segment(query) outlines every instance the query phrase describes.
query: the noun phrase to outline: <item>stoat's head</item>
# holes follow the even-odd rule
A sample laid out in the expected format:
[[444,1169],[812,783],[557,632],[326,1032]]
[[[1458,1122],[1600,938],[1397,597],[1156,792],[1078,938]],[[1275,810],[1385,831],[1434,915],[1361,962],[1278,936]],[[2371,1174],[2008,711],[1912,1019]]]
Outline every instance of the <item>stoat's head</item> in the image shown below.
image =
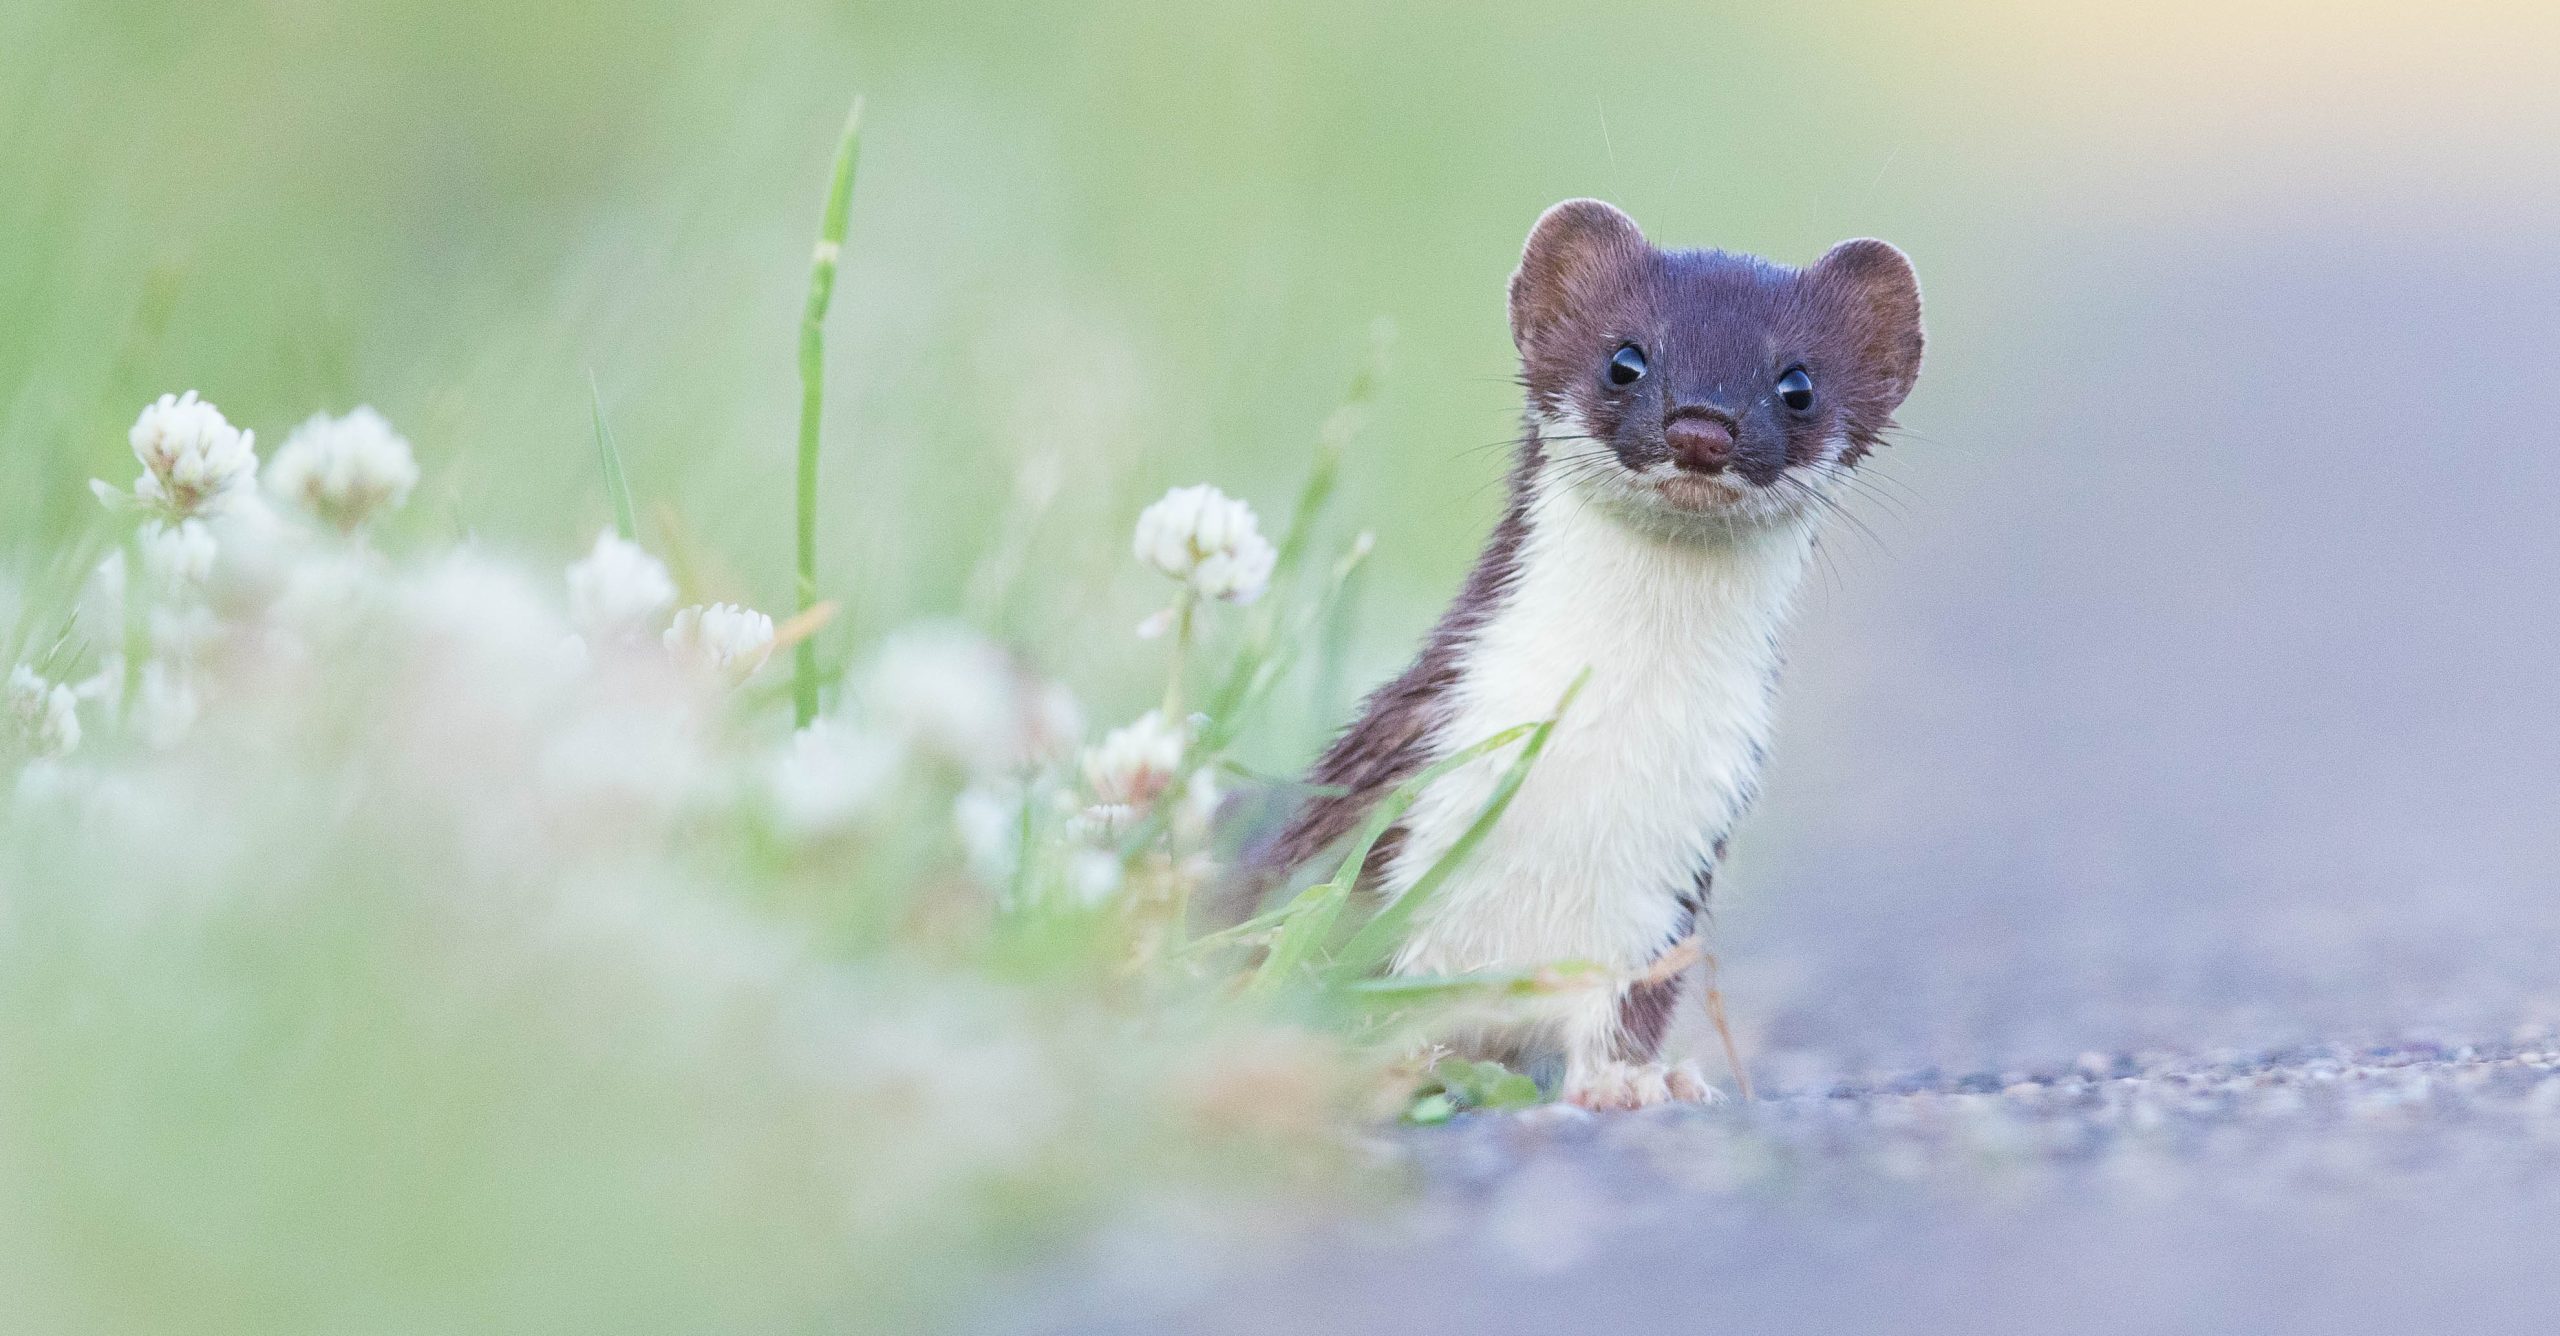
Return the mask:
[[1880,441],[1919,373],[1923,343],[1917,280],[1905,255],[1882,240],[1847,240],[1802,270],[1724,251],[1658,250],[1623,212],[1598,200],[1557,203],[1535,225],[1509,289],[1510,320],[1547,481],[1576,489],[1631,518],[1677,525],[1693,518],[1724,523],[1782,520],[1816,511],[1835,498],[1850,469]]

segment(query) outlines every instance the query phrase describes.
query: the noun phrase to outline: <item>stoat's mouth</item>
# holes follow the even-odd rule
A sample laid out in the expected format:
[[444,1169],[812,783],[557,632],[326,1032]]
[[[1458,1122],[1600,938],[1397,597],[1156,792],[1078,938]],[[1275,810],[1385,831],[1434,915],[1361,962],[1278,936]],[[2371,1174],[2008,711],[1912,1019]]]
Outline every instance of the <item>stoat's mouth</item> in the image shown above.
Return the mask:
[[1697,513],[1719,512],[1741,504],[1748,494],[1748,488],[1727,476],[1675,472],[1653,480],[1653,488],[1667,505],[1676,510]]
[[1545,486],[1581,497],[1625,521],[1667,536],[1734,533],[1738,527],[1790,522],[1818,511],[1823,501],[1819,479],[1803,479],[1793,486],[1757,483],[1730,470],[1710,475],[1659,464],[1650,467],[1593,469],[1552,469]]

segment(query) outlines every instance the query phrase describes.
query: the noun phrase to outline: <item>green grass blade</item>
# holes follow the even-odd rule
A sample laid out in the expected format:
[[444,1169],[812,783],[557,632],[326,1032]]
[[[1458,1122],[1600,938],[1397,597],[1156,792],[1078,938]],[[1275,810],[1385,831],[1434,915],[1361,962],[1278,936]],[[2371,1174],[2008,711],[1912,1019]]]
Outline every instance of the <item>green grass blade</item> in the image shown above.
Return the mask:
[[[813,252],[810,283],[800,331],[799,371],[802,390],[798,436],[797,473],[795,612],[805,612],[817,603],[817,497],[824,370],[824,323],[831,301],[849,217],[859,153],[862,99],[856,96],[838,145],[818,241]],[[817,715],[819,686],[817,650],[812,636],[794,647],[793,693],[795,724],[804,727]]]
[[1294,897],[1286,904],[1230,926],[1203,934],[1180,947],[1175,954],[1182,958],[1192,958],[1221,948],[1244,945],[1285,925],[1298,909],[1303,892],[1300,897]]
[[1369,353],[1338,406],[1320,427],[1314,462],[1292,513],[1291,522],[1278,549],[1276,571],[1283,573],[1296,569],[1312,539],[1315,525],[1338,485],[1341,463],[1352,443],[1366,427],[1378,389],[1384,379],[1388,352],[1395,338],[1392,324],[1382,318],[1372,327]]
[[1372,549],[1366,534],[1339,558],[1324,589],[1303,608],[1288,633],[1269,645],[1250,648],[1238,658],[1237,668],[1214,700],[1204,751],[1221,750],[1237,736],[1258,706],[1294,666],[1304,645],[1316,640]]
[[1298,977],[1329,937],[1353,889],[1350,883],[1335,881],[1309,886],[1283,910],[1283,923],[1274,936],[1268,953],[1248,984],[1247,995],[1267,997],[1288,982]]
[[1567,688],[1550,718],[1536,725],[1475,820],[1445,854],[1408,889],[1375,914],[1336,955],[1326,970],[1329,980],[1340,984],[1366,976],[1383,964],[1404,939],[1409,926],[1421,909],[1493,829],[1528,775],[1562,717],[1589,677],[1587,667]]
[[1362,570],[1354,569],[1342,580],[1313,631],[1314,659],[1306,698],[1313,718],[1329,720],[1344,716],[1351,700],[1345,686],[1353,634],[1359,617],[1358,604],[1366,582]]
[[[1366,423],[1384,371],[1387,351],[1392,342],[1392,326],[1383,320],[1373,329],[1370,355],[1355,376],[1343,400],[1321,426],[1310,469],[1291,510],[1289,522],[1279,542],[1271,584],[1274,589],[1293,588],[1320,519],[1338,487],[1342,460]],[[1212,725],[1232,730],[1235,725],[1218,722],[1237,715],[1256,678],[1277,676],[1261,671],[1277,646],[1294,646],[1302,636],[1282,636],[1276,600],[1266,600],[1249,621],[1240,651],[1228,676],[1211,698]],[[1344,572],[1339,571],[1326,599],[1337,596]]]
[[621,458],[602,412],[599,388],[591,370],[590,382],[593,423],[606,491],[613,510],[617,533],[626,542],[637,542],[636,521],[631,494]]
[[1389,1008],[1481,997],[1520,997],[1549,994],[1586,986],[1597,986],[1608,972],[1595,965],[1576,961],[1525,969],[1484,970],[1450,975],[1389,975],[1352,979],[1336,985],[1333,995],[1347,1001],[1384,1006]]
[[1448,975],[1395,975],[1355,979],[1342,983],[1333,991],[1343,1000],[1393,1008],[1487,996],[1509,996],[1535,991],[1536,975],[1530,970],[1507,970]]
[[139,526],[131,526],[124,535],[123,550],[125,561],[122,689],[119,698],[119,722],[129,726],[137,716],[143,669],[152,649],[150,626],[152,587],[144,559]]
[[1430,784],[1461,767],[1533,734],[1540,725],[1524,724],[1507,729],[1444,758],[1401,783],[1374,807],[1332,879],[1310,886],[1275,913],[1284,919],[1265,959],[1252,981],[1252,991],[1267,993],[1298,974],[1323,946],[1378,842]]

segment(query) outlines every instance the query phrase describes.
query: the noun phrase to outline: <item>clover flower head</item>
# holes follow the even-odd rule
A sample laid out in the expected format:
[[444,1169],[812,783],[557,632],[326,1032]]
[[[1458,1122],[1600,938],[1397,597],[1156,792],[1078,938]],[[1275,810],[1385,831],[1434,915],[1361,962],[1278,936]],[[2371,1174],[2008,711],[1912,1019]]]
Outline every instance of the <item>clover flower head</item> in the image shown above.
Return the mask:
[[552,718],[558,691],[573,679],[561,653],[568,631],[554,604],[522,569],[466,546],[400,574],[377,590],[353,587],[354,602],[332,613],[326,604],[334,592],[324,584],[310,591],[321,601],[320,617],[308,629],[322,646],[343,630],[378,624],[391,633],[417,666],[409,690],[482,699],[522,723]]
[[1212,768],[1204,766],[1194,771],[1172,813],[1174,835],[1178,845],[1198,848],[1207,843],[1223,792],[1216,773]]
[[887,637],[859,678],[858,694],[870,716],[906,746],[980,778],[1011,773],[1069,753],[1083,730],[1082,714],[1072,693],[1060,684],[1040,678],[1001,645],[968,626],[954,621],[930,621],[904,627]]
[[14,668],[6,681],[7,712],[22,747],[37,758],[66,755],[79,746],[82,734],[77,712],[77,698],[71,686],[47,681],[25,663]]
[[316,554],[295,562],[285,573],[267,609],[272,648],[300,652],[342,648],[352,643],[385,589],[385,563],[366,548],[341,547],[335,551]]
[[985,886],[999,888],[1012,881],[1019,862],[1025,790],[1018,780],[1002,779],[979,783],[961,791],[953,801],[953,827],[971,874]]
[[1067,856],[1063,872],[1065,886],[1078,902],[1087,906],[1097,906],[1106,902],[1120,890],[1125,878],[1125,870],[1120,858],[1105,850],[1085,847],[1072,850]]
[[1185,730],[1163,724],[1160,712],[1154,711],[1106,736],[1102,743],[1085,751],[1081,767],[1087,803],[1069,817],[1065,830],[1071,840],[1086,846],[1108,846],[1137,829],[1160,804],[1169,820],[1168,830],[1177,849],[1198,849],[1206,843],[1222,792],[1214,772],[1206,766],[1195,769],[1178,793],[1171,791],[1191,740]]
[[608,528],[600,533],[588,555],[566,569],[570,620],[583,634],[604,638],[625,637],[643,632],[676,601],[677,589],[664,563]]
[[267,489],[279,499],[344,532],[352,532],[377,514],[401,507],[420,478],[410,443],[398,434],[380,413],[364,405],[342,417],[315,415],[294,431],[270,461],[265,478]]
[[138,532],[144,568],[158,587],[167,590],[202,586],[210,579],[220,548],[211,529],[200,519],[188,518],[174,521],[155,519],[145,521]]
[[775,626],[769,615],[731,603],[691,606],[679,611],[661,639],[676,660],[710,673],[734,685],[743,682],[765,663],[774,646]]
[[1276,561],[1276,551],[1262,535],[1252,508],[1207,484],[1174,489],[1140,513],[1132,549],[1139,560],[1187,586],[1201,597],[1241,604],[1252,603],[1264,593]]
[[201,698],[191,677],[158,659],[142,665],[135,715],[142,735],[153,747],[165,750],[177,746],[190,734],[201,712]]
[[876,808],[895,773],[899,757],[895,744],[835,717],[821,717],[794,733],[767,775],[767,787],[778,823],[789,833],[804,837],[833,833],[853,825]]
[[[139,552],[151,644],[161,652],[191,653],[219,632],[222,619],[210,602],[217,562],[227,549],[208,522],[194,517],[179,519],[152,516],[137,527],[133,548]],[[89,643],[102,646],[122,645],[126,635],[129,586],[132,580],[126,549],[119,547],[102,557],[82,589],[76,611],[77,621]]]
[[[1081,760],[1081,772],[1094,808],[1145,809],[1163,793],[1180,767],[1189,740],[1183,726],[1166,721],[1161,712],[1152,710],[1135,721],[1108,733],[1099,745],[1087,749]],[[1106,814],[1097,818],[1111,825]]]
[[[182,395],[164,395],[141,412],[129,434],[130,446],[145,472],[135,485],[132,499],[171,518],[217,513],[255,480],[257,466],[253,433],[233,427],[218,409],[191,390]],[[100,482],[92,486],[104,498],[115,496],[113,489]]]

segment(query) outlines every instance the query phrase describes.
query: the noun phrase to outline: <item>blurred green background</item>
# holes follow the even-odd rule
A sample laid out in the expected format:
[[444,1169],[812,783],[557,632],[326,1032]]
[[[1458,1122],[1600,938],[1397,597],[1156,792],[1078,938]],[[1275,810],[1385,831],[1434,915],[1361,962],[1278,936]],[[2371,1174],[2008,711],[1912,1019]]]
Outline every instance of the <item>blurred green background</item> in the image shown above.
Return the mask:
[[2498,158],[2560,106],[2532,49],[2560,25],[2516,4],[2453,20],[2395,18],[2379,6],[2127,6],[2101,16],[1983,0],[1943,5],[1013,4],[148,2],[7,0],[0,25],[0,518],[13,542],[43,541],[84,517],[76,479],[119,469],[120,431],[146,394],[195,386],[272,442],[308,412],[374,401],[415,436],[433,479],[420,519],[563,552],[603,514],[587,446],[586,376],[593,371],[648,497],[671,502],[767,601],[784,592],[792,329],[826,154],[849,95],[870,95],[870,128],[831,374],[829,580],[895,611],[949,603],[1009,459],[1052,448],[1118,505],[1204,475],[1272,505],[1380,316],[1402,335],[1378,430],[1354,470],[1390,576],[1440,585],[1475,542],[1515,412],[1499,292],[1519,237],[1544,203],[1579,192],[1617,199],[1663,239],[1805,259],[1844,235],[1882,233],[1915,252],[1932,293],[1937,355],[1910,418],[1922,428],[1968,411],[1985,384],[1968,352],[1990,328],[2053,321],[2070,298],[2048,289],[2060,217],[2132,231],[2250,207],[2258,173],[2283,163],[2293,195],[2378,166],[2412,199],[2452,178],[2552,201]]
[[[1352,475],[1391,579],[1445,584],[1489,514],[1514,413],[1499,290],[1520,236],[1542,205],[1575,192],[1619,198],[1666,238],[1803,256],[1856,231],[1934,244],[1933,205],[1973,191],[1949,138],[1916,139],[1898,101],[1903,40],[1851,12],[1764,14],[1645,4],[1579,14],[1548,7],[1318,5],[137,4],[12,2],[1,14],[0,405],[0,524],[39,542],[86,518],[78,480],[119,469],[120,431],[146,395],[195,386],[272,442],[308,412],[373,401],[417,439],[432,481],[413,520],[563,552],[604,515],[588,447],[586,376],[593,371],[647,498],[672,502],[749,596],[783,598],[794,324],[827,151],[849,96],[867,93],[871,119],[831,371],[827,582],[884,616],[950,604],[993,523],[1009,460],[1055,450],[1069,463],[1071,500],[1119,517],[1166,484],[1208,477],[1274,508],[1381,317],[1401,335],[1377,430]],[[1059,525],[1054,542],[1104,538],[1115,522]]]
[[[933,4],[0,0],[0,548],[17,567],[94,516],[82,481],[127,474],[122,432],[149,395],[196,387],[272,445],[308,413],[373,402],[415,439],[428,479],[401,522],[412,541],[461,531],[544,559],[568,556],[607,518],[588,426],[591,372],[662,545],[695,554],[705,593],[787,602],[794,334],[827,156],[851,95],[870,99],[862,172],[830,350],[823,582],[854,614],[829,634],[837,657],[895,619],[957,607],[1023,460],[1055,457],[1063,490],[1030,539],[1032,583],[1000,619],[1115,719],[1145,702],[1161,651],[1123,633],[1160,594],[1124,558],[1128,520],[1165,485],[1210,479],[1276,513],[1382,318],[1398,332],[1376,419],[1351,460],[1343,520],[1381,533],[1347,686],[1390,667],[1457,580],[1495,506],[1516,410],[1500,289],[1540,208],[1584,192],[1621,202],[1660,239],[1806,260],[1843,236],[1884,235],[1914,254],[1928,294],[1932,350],[1903,442],[1875,465],[1904,503],[1866,506],[1810,604],[1789,743],[1755,847],[1810,823],[1887,848],[2028,816],[2081,838],[2056,860],[2106,859],[2131,785],[2183,827],[2203,772],[2253,794],[2306,794],[2285,821],[2357,831],[2476,781],[2503,826],[2553,792],[2540,722],[2469,742],[2469,714],[2367,739],[2358,723],[2498,692],[2552,657],[2507,611],[2551,558],[2516,512],[2551,476],[2515,474],[2560,405],[2548,308],[2560,173],[2543,150],[2560,130],[2560,14],[2541,4],[1928,4]],[[1328,712],[1320,700],[1266,745],[1274,766],[1302,757]],[[2117,743],[2134,750],[2078,788],[2046,777]],[[2055,881],[2056,870],[1970,867],[1953,880]],[[2378,517],[2368,504],[2414,478],[2426,504]],[[2370,534],[2400,556],[2376,583]]]
[[81,518],[77,479],[117,468],[118,433],[145,394],[194,386],[273,442],[307,412],[371,400],[416,437],[432,479],[420,520],[562,551],[603,514],[587,446],[586,374],[594,372],[647,496],[674,502],[753,595],[783,595],[793,328],[829,141],[853,92],[869,95],[871,118],[831,375],[828,583],[891,613],[949,603],[991,523],[1007,460],[1052,449],[1118,513],[1169,483],[1209,476],[1272,507],[1287,494],[1304,448],[1383,317],[1402,335],[1378,430],[1353,474],[1393,575],[1441,582],[1475,542],[1514,416],[1500,290],[1520,236],[1542,205],[1575,192],[1617,197],[1668,238],[1804,257],[1852,231],[1902,234],[1948,193],[1946,145],[1913,141],[1893,102],[1895,43],[1812,11],[1760,17],[1660,4],[1593,12],[1455,5],[35,4],[13,2],[6,29],[0,351],[10,531],[47,535]]

